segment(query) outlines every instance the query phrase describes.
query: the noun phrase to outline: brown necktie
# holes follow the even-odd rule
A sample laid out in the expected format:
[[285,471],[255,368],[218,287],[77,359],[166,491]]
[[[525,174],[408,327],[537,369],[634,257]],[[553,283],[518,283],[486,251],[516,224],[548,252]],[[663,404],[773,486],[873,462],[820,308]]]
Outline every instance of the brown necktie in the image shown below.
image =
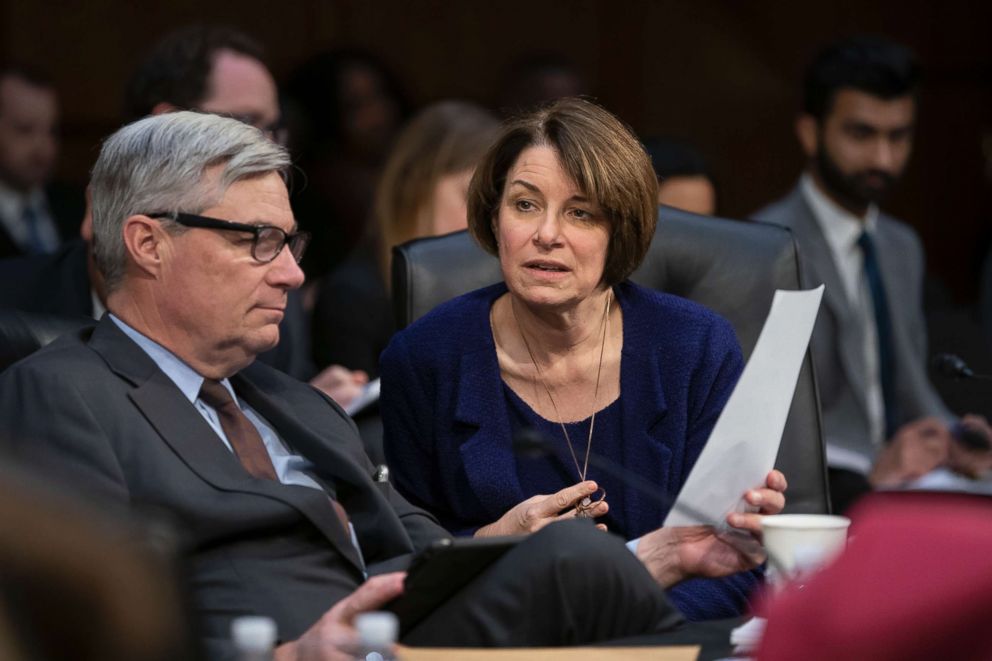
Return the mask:
[[258,431],[233,399],[229,391],[217,380],[205,379],[200,391],[200,398],[217,412],[221,426],[236,455],[248,473],[257,478],[277,480],[277,476],[270,457]]
[[[269,454],[257,429],[247,417],[233,399],[229,391],[217,380],[205,379],[200,391],[200,399],[217,411],[222,428],[236,455],[247,472],[255,477],[277,481],[277,476]],[[350,529],[347,514],[338,501],[332,498],[331,505],[346,531]]]

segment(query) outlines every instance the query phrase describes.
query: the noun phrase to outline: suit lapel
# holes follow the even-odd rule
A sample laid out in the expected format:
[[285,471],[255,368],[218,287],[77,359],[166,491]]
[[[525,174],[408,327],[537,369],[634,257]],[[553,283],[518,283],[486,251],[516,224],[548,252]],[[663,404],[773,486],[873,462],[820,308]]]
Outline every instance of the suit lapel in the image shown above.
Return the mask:
[[857,394],[856,400],[863,408],[868,399],[865,389],[866,379],[861,349],[864,345],[863,330],[849,304],[843,284],[826,240],[809,206],[798,188],[793,193],[795,211],[792,216],[797,243],[801,246],[803,269],[810,281],[804,284],[811,287],[825,284],[824,305],[836,319],[836,330],[839,336],[837,343],[841,365],[850,386]]
[[[315,392],[309,397],[303,397],[295,387],[292,396],[270,380],[262,381],[265,372],[272,373],[265,365],[254,365],[235,377],[236,387],[244,399],[274,427],[292,451],[311,461],[314,477],[333,493],[345,509],[361,543],[361,552],[368,565],[414,551],[413,544],[401,520],[397,518],[392,504],[371,477],[373,469],[354,427],[344,414],[335,415],[326,397]],[[335,537],[335,541],[344,555],[357,561],[350,538]],[[320,514],[325,515],[330,512],[326,502],[320,502]],[[306,426],[302,421],[314,421],[319,427]],[[342,530],[336,524],[331,532]]]
[[320,493],[311,488],[297,485],[285,485],[254,479],[256,489],[264,489],[266,494],[284,501],[296,508],[315,524],[335,546],[339,552],[357,568],[362,570],[362,562],[351,539],[350,533],[339,520],[329,500],[332,496],[341,500],[344,493],[349,492],[344,483],[354,483],[358,477],[358,467],[352,460],[347,460],[327,443],[322,443],[313,432],[298,422],[291,413],[295,407],[278,394],[270,396],[261,390],[242,372],[230,379],[237,394],[275,429],[283,443],[293,452],[304,456],[312,462],[317,473],[316,477],[328,493]]
[[148,379],[137,385],[128,396],[163,439],[199,477],[213,486],[226,491],[247,490],[254,491],[250,483],[253,479],[243,469],[234,454],[228,450],[195,408],[183,395],[166,375],[157,370]]
[[469,436],[459,449],[468,480],[479,502],[493,521],[525,498],[518,477],[515,457],[512,446],[512,433],[506,401],[491,333],[487,333],[485,347],[466,353],[461,357],[456,388],[458,395],[454,423],[464,425],[469,431]]
[[[623,343],[621,369],[621,437],[610,442],[622,444],[623,466],[635,467],[638,475],[656,485],[677,484],[678,475],[673,475],[672,454],[661,435],[662,424],[668,409],[661,387],[664,356],[651,340],[658,330],[636,313],[645,306],[627,298],[640,295],[632,288],[620,284],[615,290],[623,315]],[[648,501],[639,489],[629,485],[624,487],[622,516],[624,529],[633,535],[642,528],[650,530],[662,525],[665,513],[660,504]],[[656,522],[645,528],[645,523]]]
[[170,446],[196,474],[215,487],[227,490],[237,490],[247,487],[252,479],[241,467],[237,459],[224,445],[195,408],[143,350],[133,342],[105,315],[95,330],[90,343],[92,348],[101,355],[115,373],[132,383],[133,387],[128,396]]
[[193,405],[151,359],[105,315],[95,330],[90,343],[92,348],[103,357],[112,370],[135,386],[128,396],[161,437],[197,476],[220,491],[244,493],[276,499],[298,510],[316,526],[359,571],[362,564],[350,539],[335,515],[325,496],[310,488],[256,479],[247,474],[234,454],[230,452]]
[[[303,424],[302,419],[320,419],[313,416],[297,416],[292,413],[299,409],[299,402],[291,402],[281,392],[262,391],[248,375],[242,373],[232,377],[232,383],[240,396],[278,430],[283,441],[295,451],[320,465],[324,478],[332,480],[335,485],[357,485],[369,477],[352,458],[347,456],[338,448],[324,440],[330,431],[325,429],[321,432],[311,429]],[[317,462],[317,458],[327,460]]]

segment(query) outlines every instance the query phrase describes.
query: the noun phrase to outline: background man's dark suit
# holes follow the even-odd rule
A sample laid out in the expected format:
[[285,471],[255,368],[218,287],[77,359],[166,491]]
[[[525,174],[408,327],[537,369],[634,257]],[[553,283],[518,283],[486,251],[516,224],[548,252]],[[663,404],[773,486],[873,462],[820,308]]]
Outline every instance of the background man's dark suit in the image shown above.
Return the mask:
[[[45,187],[45,195],[49,212],[54,222],[61,241],[68,242],[79,235],[79,226],[85,211],[84,196],[79,188],[53,182]],[[14,257],[23,254],[23,250],[12,239],[4,227],[0,223],[0,258]]]
[[[62,245],[57,252],[49,255],[21,256],[0,260],[0,306],[29,312],[70,316],[92,316],[93,310],[85,241],[78,237]],[[295,290],[288,292],[286,315],[280,325],[280,342],[276,347],[259,355],[259,360],[301,380],[307,380],[313,376],[314,370],[310,355],[309,330],[299,291]]]

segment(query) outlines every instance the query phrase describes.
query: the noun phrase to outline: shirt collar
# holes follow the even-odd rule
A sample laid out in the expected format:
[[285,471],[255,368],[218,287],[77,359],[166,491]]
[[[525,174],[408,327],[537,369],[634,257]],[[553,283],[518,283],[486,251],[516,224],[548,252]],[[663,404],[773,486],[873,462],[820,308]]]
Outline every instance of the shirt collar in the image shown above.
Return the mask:
[[[175,384],[189,401],[193,404],[198,399],[204,378],[174,354],[170,351],[133,328],[110,312],[110,319],[151,358],[156,364]],[[225,378],[221,382],[230,393],[236,402],[238,401],[229,380]]]
[[801,193],[811,208],[814,216],[832,249],[836,252],[849,250],[856,245],[859,238],[865,230],[873,236],[877,229],[879,211],[875,204],[870,204],[863,220],[840,206],[819,189],[809,172],[803,174],[800,180]]
[[99,320],[107,310],[95,289],[91,287],[90,292],[92,314],[93,318]]
[[25,193],[16,190],[0,180],[0,213],[6,216],[20,218],[26,206],[30,206],[36,210],[43,210],[47,208],[44,192],[41,187],[37,187]]

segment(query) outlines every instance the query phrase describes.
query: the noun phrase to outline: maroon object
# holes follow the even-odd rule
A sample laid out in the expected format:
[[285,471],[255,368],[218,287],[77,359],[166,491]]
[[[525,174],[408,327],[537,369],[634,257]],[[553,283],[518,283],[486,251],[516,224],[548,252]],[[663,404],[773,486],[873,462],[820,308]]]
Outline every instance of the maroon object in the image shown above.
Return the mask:
[[834,562],[800,588],[788,590],[763,605],[769,621],[757,658],[763,661],[784,659],[833,660],[992,659],[992,497],[915,492],[874,494],[863,499],[851,514],[852,524],[848,549]]

